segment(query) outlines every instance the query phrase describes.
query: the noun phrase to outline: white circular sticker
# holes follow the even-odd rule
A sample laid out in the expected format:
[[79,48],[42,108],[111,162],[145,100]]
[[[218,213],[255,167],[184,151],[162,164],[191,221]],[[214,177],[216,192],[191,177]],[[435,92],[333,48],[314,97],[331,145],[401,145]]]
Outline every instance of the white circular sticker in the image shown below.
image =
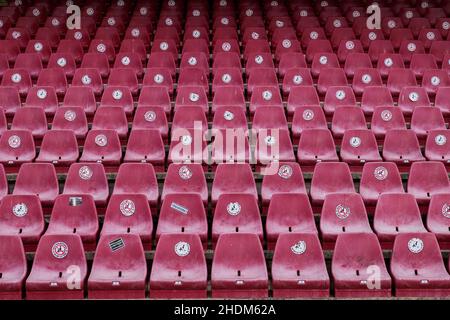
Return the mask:
[[153,111],[147,111],[144,115],[144,119],[148,122],[152,122],[156,120],[156,113]]
[[321,7],[327,7],[328,6],[328,2],[326,1],[321,1],[321,5],[320,3]]
[[311,32],[310,33],[310,39],[314,40],[318,39],[319,34],[317,33],[319,32],[313,31]]
[[355,47],[355,43],[352,41],[350,40],[345,43],[346,49],[351,50],[353,50]]
[[255,40],[259,39],[259,34],[256,32],[252,32],[251,35],[251,37]]
[[135,204],[132,200],[126,199],[127,200],[123,200],[120,204],[120,210],[123,215],[129,217],[127,216],[131,216],[135,213],[136,207],[135,209]]
[[174,25],[173,24],[173,20],[169,17],[168,16],[165,20],[165,24],[168,26]]
[[434,40],[435,38],[435,36],[434,32],[429,31],[431,32],[427,32],[426,36],[428,40]]
[[74,33],[74,39],[76,40],[80,40],[84,37],[83,36],[81,32],[78,31]]
[[197,59],[194,57],[190,57],[188,60],[189,65],[194,66],[197,64]]
[[361,141],[360,137],[354,136],[355,137],[351,137],[349,141],[350,145],[355,148],[359,147],[361,145]]
[[337,19],[335,19],[333,23],[334,27],[336,28],[340,28],[342,25],[341,21]]
[[196,9],[192,11],[192,15],[195,17],[196,17],[200,16],[201,12],[198,10]]
[[131,61],[129,57],[128,56],[124,56],[123,58],[122,56],[121,63],[126,66],[130,64]]
[[162,51],[166,51],[169,47],[168,43],[163,41],[163,42],[160,43],[160,46],[159,46]]
[[308,15],[308,14],[307,10],[301,10],[300,12],[300,16],[303,17],[309,16]]
[[222,0],[219,2],[220,6],[224,7],[227,6],[227,1],[226,0]]
[[326,56],[320,56],[319,60],[320,64],[324,65],[327,64],[328,60]]
[[377,167],[376,167],[374,171],[374,176],[376,179],[381,181],[386,179],[388,175],[388,171],[385,167],[381,166]]
[[131,35],[136,38],[139,37],[140,33],[140,30],[137,28],[133,28],[131,31]]
[[8,142],[9,146],[14,149],[18,148],[21,144],[21,138],[17,135],[13,135],[9,137]]
[[34,45],[34,47],[35,51],[39,52],[42,51],[43,47],[43,44],[40,42],[36,42]]
[[393,20],[389,20],[387,25],[388,25],[389,28],[392,29],[396,27],[396,22]]
[[40,15],[40,10],[38,8],[34,8],[32,11],[33,15],[37,17],[38,16]]
[[363,74],[361,79],[363,83],[368,84],[372,81],[372,79],[371,75],[367,74]]
[[417,102],[419,98],[419,94],[416,92],[411,92],[409,95],[409,99],[413,102]]
[[429,3],[425,1],[421,3],[421,6],[424,10],[425,9],[430,5],[427,4]]
[[104,53],[106,50],[106,45],[102,43],[98,44],[96,48],[99,53]]
[[112,93],[112,95],[113,99],[118,100],[122,99],[123,95],[123,94],[122,90],[116,89],[118,90],[114,90]]
[[88,8],[87,8],[86,12],[88,16],[92,16],[94,13],[94,9],[90,7]]
[[228,121],[230,121],[234,119],[234,114],[230,111],[225,111],[223,115],[224,119]]
[[192,33],[193,38],[199,38],[201,36],[201,32],[198,30],[194,30]]
[[4,25],[3,19],[2,21],[0,18],[0,27],[1,29]]
[[408,241],[408,248],[410,251],[411,252],[416,254],[421,252],[423,250],[424,246],[424,244],[422,240],[418,238],[413,238]]
[[294,75],[293,78],[293,83],[299,85],[303,82],[303,79],[301,75]]
[[382,120],[386,121],[387,122],[391,120],[393,115],[392,116],[392,112],[388,110],[384,110],[381,112],[381,116]]
[[88,180],[92,177],[93,173],[93,171],[87,166],[82,166],[79,170],[79,176],[84,180]]
[[154,82],[159,84],[163,83],[164,79],[164,76],[161,74],[156,74],[153,79],[154,79]]
[[229,23],[229,19],[225,17],[224,16],[221,20],[221,23],[224,25],[228,25]]
[[47,97],[47,90],[46,90],[42,88],[40,89],[38,89],[37,92],[37,96],[38,98],[43,100],[44,99]]
[[393,60],[390,58],[386,58],[384,61],[384,65],[387,67],[391,67],[393,64]]
[[450,22],[446,21],[445,20],[442,24],[442,28],[445,30],[446,30],[450,29]]
[[116,23],[116,19],[115,21],[114,17],[111,17],[107,19],[107,22],[109,26],[114,26]]
[[200,97],[199,94],[195,93],[190,93],[189,96],[190,101],[195,102],[197,102],[198,101]]
[[280,20],[278,20],[275,22],[276,26],[280,28],[284,26],[284,22]]
[[181,257],[186,256],[190,253],[190,246],[187,242],[181,241],[177,243],[174,248],[176,254]]
[[183,145],[188,146],[186,145],[191,145],[192,141],[192,137],[189,135],[184,135],[181,137],[181,141]]
[[304,120],[309,121],[313,119],[314,117],[314,112],[312,110],[308,109],[304,110],[302,115]]
[[222,45],[222,50],[227,52],[231,50],[231,44],[228,42],[224,42]]
[[282,41],[282,46],[287,49],[291,47],[291,45],[292,45],[290,40],[288,39],[286,39]]
[[272,99],[272,92],[268,90],[266,90],[262,92],[262,96],[264,100],[268,101]]
[[76,113],[74,111],[70,110],[69,110],[65,112],[64,115],[65,120],[72,122],[73,121],[76,119]]
[[183,180],[187,180],[191,178],[193,174],[191,170],[186,166],[181,166],[179,170],[179,175]]
[[449,218],[450,218],[450,205],[446,203],[445,203],[442,208],[441,212],[444,217]]
[[88,76],[90,75],[84,75],[81,80],[83,81],[81,82],[85,85],[90,85],[92,81],[92,79]]
[[413,52],[417,49],[416,44],[414,43],[409,43],[407,46],[408,51]]
[[176,4],[174,0],[169,0],[168,3],[168,5],[172,7],[176,5],[174,4]]
[[335,94],[335,95],[338,100],[342,100],[345,99],[346,96],[345,91],[341,90],[337,90]]
[[239,214],[241,210],[241,205],[237,202],[229,202],[227,206],[227,211],[229,215],[235,216]]
[[439,77],[437,76],[433,76],[431,79],[431,84],[434,86],[439,86],[440,82],[441,82]]
[[413,16],[413,12],[410,10],[409,10],[405,12],[405,16],[407,19],[411,19]]
[[291,166],[287,165],[283,165],[279,168],[278,173],[278,174],[281,178],[285,179],[289,179],[292,176],[293,172],[293,170]]
[[345,219],[349,216],[351,212],[350,213],[350,208],[339,204],[336,208],[335,213],[336,211],[336,216],[340,219]]
[[51,22],[52,25],[55,26],[55,27],[60,25],[60,21],[56,18],[53,18]]
[[108,142],[107,138],[104,134],[100,134],[95,137],[95,142],[98,146],[102,147],[106,146]]
[[297,243],[292,246],[291,245],[291,250],[294,254],[298,255],[303,254],[306,250],[306,242],[304,241],[298,241]]
[[352,12],[353,19],[354,18],[360,17],[361,13],[358,11],[356,10]]
[[439,134],[440,135],[436,135],[435,140],[435,142],[436,144],[441,146],[446,144],[446,136]]
[[266,144],[266,145],[271,146],[275,144],[276,142],[276,138],[273,136],[267,135],[269,136],[266,136],[264,140]]
[[12,209],[13,213],[16,217],[21,217],[25,216],[28,212],[28,208],[26,204],[24,203],[18,203],[14,205]]
[[276,1],[272,1],[271,4],[272,7],[278,6],[278,2]]
[[230,74],[226,73],[224,74],[223,74],[221,78],[222,80],[222,82],[227,83],[227,84],[231,82],[232,78]]
[[118,0],[117,2],[117,6],[122,7],[125,5],[124,1],[122,0]]
[[139,9],[141,15],[143,16],[147,15],[148,11],[149,10],[145,7],[141,7],[140,10]]
[[21,32],[17,31],[13,31],[12,33],[12,37],[15,39],[19,39],[17,38],[21,37]]
[[253,15],[253,10],[251,9],[247,9],[245,12],[246,16],[249,17]]
[[370,32],[368,35],[369,40],[373,40],[372,41],[377,39],[377,34],[374,32]]
[[14,73],[11,77],[11,81],[15,83],[19,83],[20,82],[22,78],[20,74],[18,73]]
[[60,57],[62,58],[57,59],[57,64],[61,67],[65,67],[67,63],[66,59],[64,57]]
[[255,56],[255,62],[258,64],[262,64],[264,62],[264,58],[260,55],[256,55],[258,56]]
[[58,259],[62,259],[66,257],[68,253],[69,249],[67,244],[64,242],[56,242],[52,247],[51,251],[52,251],[53,256]]

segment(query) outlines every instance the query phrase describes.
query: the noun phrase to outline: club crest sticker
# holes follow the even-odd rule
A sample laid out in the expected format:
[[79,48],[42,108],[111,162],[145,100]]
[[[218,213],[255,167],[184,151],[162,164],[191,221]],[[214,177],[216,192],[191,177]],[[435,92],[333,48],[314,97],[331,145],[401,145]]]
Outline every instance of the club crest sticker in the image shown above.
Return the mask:
[[103,147],[107,145],[108,141],[107,137],[103,134],[100,134],[95,137],[95,142],[98,146]]
[[306,250],[306,242],[301,240],[302,241],[299,241],[295,244],[292,247],[291,245],[291,250],[294,254],[298,255],[303,254]]
[[289,179],[292,175],[293,171],[291,166],[287,165],[283,165],[279,168],[278,173],[278,174],[281,178],[285,179]]
[[150,122],[152,122],[156,120],[156,113],[153,111],[147,111],[144,115],[144,117],[145,121]]
[[418,238],[413,238],[408,241],[408,248],[410,251],[411,252],[416,254],[420,253],[423,249],[424,248],[424,244],[422,240]]
[[381,112],[381,116],[382,120],[387,122],[391,120],[393,115],[392,116],[392,112],[388,110],[384,110]]
[[182,144],[186,146],[191,145],[192,141],[192,137],[189,135],[183,135],[181,138],[181,140]]
[[197,102],[198,101],[200,97],[199,94],[195,93],[190,93],[189,96],[190,101],[195,102]]
[[130,64],[131,63],[131,59],[127,56],[123,56],[125,57],[122,57],[121,61],[122,65],[126,66]]
[[231,44],[228,42],[224,42],[222,45],[222,50],[227,52],[231,50]]
[[223,73],[221,80],[222,78],[222,82],[227,84],[231,82],[232,78],[230,74],[226,73],[224,75]]
[[411,92],[408,97],[409,97],[409,99],[413,102],[417,102],[419,98],[419,94],[416,92]]
[[227,206],[227,211],[229,215],[235,216],[239,214],[241,210],[241,205],[237,202],[230,202]]
[[192,171],[188,168],[190,167],[185,166],[181,166],[179,170],[179,175],[183,180],[187,180],[191,178],[193,174],[192,175]]
[[294,75],[293,78],[293,83],[297,85],[300,85],[303,81],[303,79],[301,75],[297,74],[298,75]]
[[381,166],[377,167],[376,167],[374,171],[374,176],[376,179],[381,181],[386,179],[388,175],[388,171],[385,167]]
[[308,109],[306,110],[304,110],[302,115],[304,120],[309,121],[313,119],[314,117],[314,112],[312,110]]
[[282,46],[287,49],[291,47],[291,41],[289,39],[285,39],[284,41],[283,39]]
[[18,203],[14,205],[12,209],[13,213],[16,217],[23,217],[28,213],[28,209],[26,204],[24,203]]
[[163,42],[160,43],[160,48],[162,51],[166,51],[169,47],[168,43],[163,41]]
[[85,85],[87,85],[91,84],[92,80],[89,76],[90,75],[84,75],[81,80],[83,81],[81,82]]
[[14,73],[11,77],[11,81],[15,83],[19,83],[22,79],[21,75],[18,73]]
[[124,199],[120,204],[120,210],[123,215],[129,217],[127,216],[132,216],[135,212],[136,209],[133,201],[128,199]]
[[190,253],[190,247],[189,243],[183,241],[179,241],[181,242],[176,243],[174,249],[176,254],[181,257],[186,256]]
[[43,47],[43,44],[40,42],[36,42],[34,45],[34,47],[35,51],[39,52],[42,51]]
[[450,205],[447,203],[445,203],[442,208],[441,211],[442,215],[447,218],[450,218]]
[[97,51],[100,53],[104,53],[106,50],[106,45],[102,43],[101,43],[97,45]]
[[234,114],[230,111],[225,111],[223,116],[225,120],[230,121],[232,121],[234,118]]
[[123,93],[122,90],[114,90],[112,93],[112,95],[113,99],[118,100],[119,100],[123,97]]
[[271,146],[275,144],[276,142],[276,138],[273,136],[267,135],[269,136],[266,136],[264,140],[266,144],[266,145]]
[[438,134],[440,135],[436,135],[435,139],[435,143],[440,146],[445,145],[447,140],[446,136],[444,135]]
[[349,216],[351,212],[350,213],[350,208],[340,204],[337,206],[336,207],[336,212],[335,210],[336,216],[340,219],[345,219]]
[[74,111],[70,110],[69,110],[65,112],[64,116],[65,120],[69,121],[70,122],[74,121],[76,118],[76,113]]
[[269,101],[272,99],[272,92],[268,90],[264,90],[266,91],[263,91],[262,96],[264,100]]
[[52,247],[52,253],[54,257],[58,259],[62,259],[66,257],[68,253],[69,249],[67,244],[64,242],[56,242]]
[[359,147],[361,144],[361,138],[356,136],[350,138],[350,145],[355,148]]
[[163,83],[164,79],[164,76],[161,74],[156,74],[154,77],[154,82],[158,84],[159,84]]
[[91,169],[87,166],[82,166],[79,170],[79,174],[80,178],[84,180],[88,180],[92,177],[93,173]]
[[21,144],[21,139],[20,137],[16,135],[13,135],[9,137],[8,142],[9,146],[14,149],[18,148]]

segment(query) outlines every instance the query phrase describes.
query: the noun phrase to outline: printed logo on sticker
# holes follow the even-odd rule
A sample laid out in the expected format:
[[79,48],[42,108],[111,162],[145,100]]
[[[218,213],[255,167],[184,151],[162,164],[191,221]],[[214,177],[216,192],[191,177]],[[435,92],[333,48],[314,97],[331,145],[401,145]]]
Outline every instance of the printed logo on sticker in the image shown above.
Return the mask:
[[68,253],[69,249],[67,244],[64,242],[56,242],[52,247],[52,253],[54,257],[58,259],[62,259],[66,257]]
[[189,210],[185,207],[181,205],[174,202],[172,202],[170,206],[173,209],[185,215],[188,214]]
[[291,251],[295,254],[299,255],[304,253],[306,250],[306,242],[301,240],[302,241],[299,241],[291,247]]
[[121,213],[125,216],[132,216],[135,212],[136,210],[135,205],[133,201],[128,199],[124,199],[120,204],[120,209]]
[[278,174],[281,178],[285,179],[289,179],[292,175],[293,171],[291,166],[287,165],[283,165],[279,168],[278,173]]
[[340,204],[337,206],[336,207],[336,216],[340,219],[346,219],[350,214],[351,213],[350,208]]
[[381,166],[377,167],[376,167],[374,171],[374,176],[376,179],[381,181],[386,179],[388,175],[388,171],[385,167]]
[[416,254],[420,253],[423,249],[424,248],[424,244],[422,240],[418,238],[413,238],[408,241],[408,248],[411,252]]
[[18,203],[14,205],[12,209],[14,215],[18,217],[22,217],[26,215],[28,212],[28,208],[26,204],[24,203]]
[[190,252],[190,247],[189,243],[182,241],[181,241],[176,244],[175,245],[174,249],[176,254],[181,257],[183,256],[187,256]]
[[229,202],[227,206],[227,211],[229,215],[235,216],[239,214],[241,210],[241,205],[237,202]]
[[87,166],[82,166],[79,170],[79,176],[84,180],[88,180],[92,177],[93,173],[91,169]]
[[442,215],[447,218],[450,218],[450,205],[447,203],[445,203],[442,208],[441,211]]

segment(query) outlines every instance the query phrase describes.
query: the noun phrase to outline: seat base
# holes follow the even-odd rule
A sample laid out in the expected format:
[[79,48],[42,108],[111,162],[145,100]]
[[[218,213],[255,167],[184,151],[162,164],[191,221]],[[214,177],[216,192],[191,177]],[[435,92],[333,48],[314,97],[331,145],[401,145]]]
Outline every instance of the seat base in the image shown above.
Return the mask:
[[273,292],[273,298],[320,298],[329,297],[330,293],[329,289],[275,289],[274,287]]
[[395,291],[395,296],[398,297],[450,297],[450,288],[446,289],[435,289],[413,288],[403,289],[401,288],[396,288]]
[[145,299],[146,294],[145,293],[145,288],[143,288],[139,290],[89,290],[88,293],[88,298],[91,299]]
[[268,289],[248,289],[244,290],[220,289],[213,289],[212,292],[212,298],[231,298],[235,299],[262,298],[267,298],[268,296]]
[[27,291],[26,294],[26,299],[29,300],[79,300],[84,299],[84,290],[66,290],[62,291]]
[[365,289],[341,289],[335,288],[335,297],[338,298],[367,298],[386,297],[390,297],[392,296],[391,289],[379,289],[375,290]]
[[205,289],[197,290],[192,289],[191,291],[190,289],[184,290],[166,290],[154,289],[150,289],[150,298],[153,299],[206,299],[207,297],[207,292],[206,287]]

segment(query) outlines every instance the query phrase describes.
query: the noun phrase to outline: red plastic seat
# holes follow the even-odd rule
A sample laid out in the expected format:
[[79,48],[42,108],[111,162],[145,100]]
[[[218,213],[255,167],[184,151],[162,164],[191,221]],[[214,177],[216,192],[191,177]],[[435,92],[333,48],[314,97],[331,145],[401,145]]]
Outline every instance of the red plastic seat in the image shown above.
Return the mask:
[[434,106],[440,109],[441,113],[446,117],[450,114],[450,88],[446,87],[439,87],[436,92]]
[[[321,39],[317,38],[317,39],[310,41],[307,46],[306,53],[306,58],[307,62],[312,62],[313,59],[316,53],[333,53],[333,50],[330,41],[325,39]],[[312,31],[313,34],[310,34],[310,36],[316,37],[319,36],[315,34],[316,31]]]
[[260,67],[262,68],[256,68],[251,70],[248,74],[247,91],[249,95],[251,95],[255,87],[260,86],[277,86],[278,82],[275,70],[272,68]]
[[444,62],[444,58],[449,52],[450,54],[450,46],[448,43],[448,38],[447,41],[433,41],[430,48],[430,54],[435,57],[435,58],[438,63],[442,63]]
[[6,195],[2,200],[0,207],[1,211],[0,222],[1,222],[0,233],[2,236],[9,235],[19,235],[25,247],[26,251],[35,250],[37,244],[44,230],[44,217],[39,197],[35,195]]
[[212,240],[215,244],[222,234],[235,233],[252,233],[257,235],[262,242],[263,240],[263,231],[261,219],[257,201],[251,194],[225,194],[220,195],[215,208],[212,229]]
[[7,300],[18,300],[22,299],[22,292],[25,278],[27,274],[27,262],[21,238],[17,235],[2,235],[0,238],[0,268],[2,271],[2,280],[0,283],[0,298]]
[[139,236],[134,234],[120,234],[116,235],[105,235],[100,238],[94,258],[91,272],[88,281],[88,297],[91,299],[141,299],[145,298],[146,281],[147,273],[147,266],[143,247]]
[[72,163],[76,162],[79,156],[79,152],[77,140],[74,132],[70,130],[58,130],[49,130],[44,136],[41,145],[39,155],[36,159],[37,162],[47,162],[52,163],[55,165],[68,165]]
[[427,94],[424,88],[420,87],[415,87],[405,86],[400,90],[400,94],[398,100],[398,106],[404,115],[412,115],[416,107],[426,107],[430,106],[430,102]]
[[398,235],[396,238],[391,259],[391,271],[395,286],[395,295],[401,297],[448,297],[450,294],[450,276],[445,267],[437,240],[435,235],[428,233],[408,233]]
[[391,129],[386,132],[384,142],[382,155],[385,160],[394,162],[398,164],[408,164],[412,162],[421,161],[425,160],[421,152],[418,140],[416,134],[412,130],[402,129]]
[[399,95],[401,90],[405,87],[417,86],[416,79],[412,70],[408,69],[397,68],[393,68],[389,73],[387,81],[387,86],[391,93],[391,94],[395,96]]
[[211,198],[214,204],[216,203],[220,195],[226,193],[246,193],[254,195],[257,198],[256,186],[251,169],[250,164],[236,163],[231,164],[229,163],[219,163],[216,170],[211,193]]
[[286,53],[281,56],[278,65],[278,73],[281,79],[283,79],[285,74],[286,74],[287,70],[294,68],[305,68],[307,67],[306,63],[305,56],[303,53],[297,52],[288,52],[290,53]]
[[43,69],[39,74],[37,82],[37,86],[49,86],[54,87],[56,94],[61,97],[65,95],[67,87],[67,83],[66,76],[64,70],[52,68],[53,69]]
[[295,109],[291,125],[292,135],[295,143],[299,137],[300,137],[304,130],[309,129],[328,129],[327,122],[323,110],[320,106],[312,104],[313,105],[301,106],[295,107]]
[[99,163],[74,163],[70,166],[64,186],[63,194],[91,194],[93,197],[97,205],[105,206],[109,193],[108,184],[103,164]]
[[141,78],[143,75],[143,69],[141,60],[138,54],[136,53],[131,52],[121,53],[119,52],[115,58],[115,62],[113,67],[116,69],[128,69],[133,71],[138,78]]
[[164,165],[165,153],[164,144],[161,136],[159,130],[155,129],[133,129],[130,133],[125,154],[124,161],[129,162],[149,162],[161,169]]
[[426,232],[421,219],[419,208],[413,196],[405,193],[386,193],[380,195],[376,207],[374,217],[374,229],[376,232],[381,243],[390,246],[398,234],[408,232]]
[[170,72],[173,78],[175,76],[176,68],[175,61],[178,59],[175,59],[171,53],[163,52],[152,52],[150,55],[149,60],[148,58],[147,68],[167,68]]
[[348,85],[346,76],[342,68],[324,68],[319,76],[317,83],[317,90],[320,95],[324,95],[330,87],[335,86],[344,86]]
[[147,198],[144,194],[131,194],[116,194],[112,195],[107,206],[105,217],[101,233],[101,237],[106,235],[129,234],[134,234],[139,235],[145,250],[150,250],[152,246],[153,223],[151,210]]
[[271,129],[261,129],[257,131],[255,136],[256,140],[255,153],[256,159],[259,164],[268,165],[272,161],[295,161],[295,156],[293,152],[293,149],[288,130],[284,129],[273,128]]
[[4,132],[0,138],[0,161],[5,164],[12,165],[20,165],[21,163],[32,162],[36,156],[36,152],[35,145],[32,134],[29,130],[12,129]]
[[81,42],[77,40],[69,40],[61,39],[59,43],[56,52],[58,53],[62,53],[71,54],[73,57],[76,63],[80,63],[82,59],[84,54]]
[[418,36],[418,40],[422,41],[426,49],[430,49],[433,43],[438,41],[442,41],[443,40],[440,32],[436,29],[425,29],[425,28],[420,31]]
[[95,96],[99,96],[103,93],[103,84],[101,76],[98,70],[94,68],[78,68],[75,72],[74,76],[72,80],[72,86],[78,86],[91,88]]
[[197,234],[200,238],[205,247],[207,242],[208,226],[205,209],[200,195],[195,193],[174,193],[166,195],[166,196],[162,203],[156,233],[156,238],[159,239],[164,234],[177,234],[175,233]]
[[154,298],[206,298],[207,278],[207,267],[202,245],[199,236],[194,234],[165,234],[161,235],[157,245],[150,275],[150,295]]
[[371,124],[371,129],[374,133],[377,138],[384,138],[387,131],[394,129],[406,129],[406,125],[404,117],[401,111],[398,107],[394,107],[393,104],[384,106],[383,107],[384,103],[381,103],[380,106],[375,107],[374,111],[372,115]]
[[28,72],[24,69],[8,69],[4,71],[1,83],[1,87],[16,87],[21,97],[26,97],[28,90],[32,87],[32,83],[31,78]]
[[362,198],[359,194],[353,192],[351,193],[330,193],[325,196],[321,213],[320,228],[324,245],[333,245],[339,235],[346,233],[372,233],[366,211]]
[[395,52],[392,44],[391,41],[387,40],[375,40],[370,43],[370,45],[368,51],[371,60],[374,64],[380,62],[378,61],[382,61],[384,64],[384,59],[380,59],[383,55],[390,54],[394,54]]
[[116,131],[109,129],[92,129],[87,133],[84,145],[83,152],[80,158],[80,161],[85,162],[92,162],[103,163],[106,165],[115,165],[119,164],[122,156],[122,151],[119,138]]
[[[391,297],[391,278],[387,270],[381,248],[377,238],[372,232],[365,233],[342,233],[337,238],[332,263],[332,274],[334,281],[336,297]],[[371,278],[374,269],[377,273],[377,279],[375,284]]]
[[214,255],[211,274],[212,296],[216,298],[263,298],[268,296],[268,276],[263,252],[261,244],[257,234],[239,233],[233,234],[224,234],[219,237]]
[[437,69],[437,64],[435,59],[432,55],[428,54],[418,54],[416,53],[412,55],[410,63],[410,69],[412,69],[414,73],[417,78],[422,78],[423,74],[426,69]]
[[308,86],[313,86],[313,80],[309,68],[292,68],[287,70],[286,71],[283,79],[282,86],[282,90],[283,96],[289,98],[290,95],[293,88]]
[[382,41],[385,39],[383,33],[380,29],[369,29],[365,28],[361,30],[360,39],[361,43],[363,46],[364,50],[368,50],[374,41]]
[[140,106],[136,110],[132,126],[133,130],[140,129],[155,129],[159,132],[163,139],[167,139],[168,131],[168,127],[167,118],[165,113],[163,107],[158,106],[152,107],[144,107]]
[[201,165],[193,163],[189,164],[177,164],[173,163],[168,166],[166,178],[161,196],[161,200],[164,200],[165,196],[174,193],[195,193],[200,195],[204,203],[206,204],[208,199],[208,191],[204,174]]
[[175,102],[175,110],[180,107],[185,106],[198,106],[202,107],[206,114],[208,110],[208,101],[207,94],[204,88],[200,86],[184,86],[177,89],[177,96]]
[[336,151],[336,149],[333,138],[330,131],[326,128],[309,128],[303,130],[300,136],[298,147],[297,155],[298,161],[302,164],[313,164],[318,163],[322,161],[338,161],[338,157]]
[[[44,235],[41,239],[38,245],[31,272],[26,281],[26,296],[28,300],[36,300],[83,299],[84,295],[84,285],[87,274],[87,265],[82,242],[80,236],[73,234],[67,234],[65,235]],[[70,278],[76,272],[77,276],[77,280]]]
[[131,93],[128,87],[124,86],[118,86],[108,85],[104,90],[100,103],[100,107],[107,106],[111,106],[118,107],[123,109],[127,115],[133,113],[134,107],[133,98]]
[[374,134],[371,130],[367,129],[349,129],[344,132],[341,145],[340,154],[343,161],[352,164],[363,164],[366,162],[377,161],[381,161],[381,157],[379,153],[378,148],[377,142]]
[[425,161],[423,162],[413,163],[410,170],[407,189],[408,193],[414,195],[418,203],[427,203],[433,194],[444,193],[448,193],[450,190],[450,183],[443,163],[434,161]]
[[67,79],[72,79],[74,75],[76,68],[76,63],[72,55],[68,53],[52,53],[48,61],[47,68],[59,68],[63,70]]
[[371,162],[364,165],[362,172],[359,191],[365,203],[371,205],[376,204],[381,194],[388,193],[400,193],[404,192],[402,182],[399,171],[395,163],[391,162]]
[[144,86],[160,86],[166,88],[171,97],[173,93],[173,81],[172,77],[171,72],[168,68],[158,67],[153,67],[151,68],[147,68],[145,72],[144,78],[142,84]]
[[[377,69],[371,68],[359,68],[354,71],[353,77],[352,88],[355,94],[355,95],[359,96],[363,95],[367,88],[376,87],[380,87],[383,85],[381,76]],[[389,91],[386,92],[391,96],[390,95]],[[370,92],[370,89],[366,90]],[[378,100],[380,98],[377,96]],[[381,89],[384,90],[385,88]]]
[[314,297],[325,297],[329,296],[329,292],[330,280],[327,271],[321,246],[317,235],[309,233],[286,233],[279,236],[273,257],[271,270],[272,278],[273,294],[275,298],[291,298]]
[[312,76],[317,78],[320,74],[323,69],[330,68],[339,68],[339,62],[337,57],[335,53],[317,52],[319,53],[314,54],[311,66],[311,72]]
[[445,194],[436,194],[431,197],[429,207],[427,214],[427,219],[426,224],[427,228],[430,232],[434,233],[436,237],[439,242],[442,249],[447,249],[449,245],[450,233],[449,205],[448,207],[449,199],[449,194],[447,193]]
[[339,138],[343,136],[346,131],[350,129],[359,129],[357,130],[367,129],[365,118],[363,112],[361,108],[356,106],[341,106],[335,110],[332,119],[331,130],[334,136]]
[[439,87],[446,87],[450,86],[450,76],[446,70],[436,69],[428,69],[423,72],[422,84],[421,84],[430,97],[434,97]]
[[440,110],[436,108],[424,107],[416,107],[413,112],[411,119],[411,129],[415,132],[419,139],[423,139],[427,137],[427,136],[431,130],[446,129],[445,122]]
[[96,31],[95,38],[103,41],[106,40],[110,40],[114,46],[114,48],[118,48],[120,44],[120,36],[116,28],[112,27],[98,27]]
[[[81,29],[77,29],[67,30],[65,33],[65,39],[68,40],[75,40],[79,42],[84,50],[88,48],[91,41],[89,30],[88,31],[86,27]],[[65,21],[61,22],[64,23],[64,22]]]
[[21,53],[16,57],[14,65],[14,69],[21,69],[26,70],[32,79],[37,79],[43,67],[42,66],[41,58],[39,54],[35,53]]
[[[137,55],[143,64],[147,59],[147,55],[146,50],[149,46],[148,32],[145,36],[146,31],[142,29],[142,31],[136,28],[132,28],[126,36],[125,34],[124,40],[122,40],[120,48],[119,53],[125,53],[130,52]],[[140,33],[135,37],[129,33],[134,33]],[[142,35],[140,37],[141,31]],[[127,38],[127,36],[130,37],[131,38]]]
[[86,115],[82,107],[70,106],[72,107],[61,107],[57,108],[52,124],[52,130],[70,130],[74,132],[77,138],[84,138],[88,130],[88,125]]
[[113,107],[105,106],[99,108],[96,112],[94,116],[92,125],[92,129],[97,130],[101,130],[110,129],[116,131],[120,138],[126,137],[128,132],[128,124],[125,112],[121,107]]
[[244,92],[238,87],[233,86],[231,87],[225,87],[221,86],[216,88],[212,103],[212,108],[211,110],[213,114],[215,113],[217,108],[223,106],[231,106],[240,107],[245,110],[245,103]]
[[321,204],[327,195],[333,193],[354,193],[355,191],[352,177],[347,163],[339,162],[321,162],[316,164],[311,183],[311,188],[310,193],[313,204]]
[[182,55],[180,63],[180,73],[185,69],[190,70],[190,68],[193,68],[201,70],[204,74],[208,75],[209,73],[209,65],[208,61],[209,61],[204,53],[200,52],[187,52]]
[[450,150],[448,146],[447,141],[450,137],[450,133],[447,129],[443,128],[444,129],[429,130],[426,140],[425,149],[425,156],[427,160],[436,161],[440,161],[445,163],[449,162],[450,158]]
[[102,52],[87,52],[83,57],[83,59],[80,67],[84,69],[96,69],[99,73],[102,78],[105,79],[109,76],[110,72],[110,67],[107,54],[106,54]]
[[157,39],[155,38],[151,51],[151,56],[158,53],[170,53],[175,61],[178,60],[178,52],[176,44],[174,40],[172,39],[162,40],[164,39]]
[[121,86],[128,87],[133,96],[136,96],[138,92],[138,81],[137,77],[135,73],[132,69],[126,68],[114,68],[110,70],[108,82],[108,86]]
[[14,115],[17,109],[21,107],[21,102],[18,89],[12,86],[2,86],[4,85],[0,86],[0,105],[5,115],[9,116]]
[[91,88],[89,87],[76,86],[72,86],[68,88],[66,93],[64,97],[63,106],[65,107],[69,107],[73,108],[74,107],[78,108],[81,107],[87,115],[93,115],[97,107],[94,94]]
[[27,45],[28,42],[31,38],[30,32],[28,31],[26,27],[10,27],[5,37],[6,40],[14,40],[18,44],[21,49],[25,49]]
[[425,48],[422,42],[418,40],[403,40],[401,44],[399,49],[399,53],[402,57],[402,58],[405,63],[409,63],[411,60],[413,55],[416,54],[425,54]]
[[34,107],[41,108],[45,111],[46,115],[53,115],[58,107],[58,99],[54,87],[46,87],[36,86],[29,89],[25,103],[25,107]]
[[245,114],[245,110],[241,107],[237,106],[219,106],[214,114],[212,125],[212,130],[230,129],[243,130],[244,133],[247,129],[247,119]]
[[326,114],[330,115],[335,113],[336,109],[342,106],[356,106],[356,100],[355,96],[351,87],[345,86],[333,86],[328,88],[325,95],[324,102],[324,110]]
[[205,152],[207,147],[205,135],[206,131],[200,127],[195,128],[178,128],[172,132],[168,156],[168,163],[189,163],[193,162],[199,164],[201,164],[207,161],[207,155]]
[[20,48],[18,43],[14,40],[0,40],[0,53],[6,55],[9,62],[9,63],[13,63],[15,59],[20,52]]
[[363,109],[364,113],[370,115],[375,111],[377,107],[381,106],[386,107],[393,106],[394,104],[391,94],[388,88],[380,86],[371,86],[363,88],[363,91],[361,101],[361,108]]
[[404,63],[400,54],[390,53],[381,53],[378,55],[377,68],[377,69],[382,77],[385,78],[387,77],[392,69],[400,69],[405,68],[405,67]]
[[250,99],[250,113],[253,114],[257,108],[264,106],[277,106],[282,107],[282,100],[280,92],[277,86],[258,86],[253,89],[252,95]]
[[138,100],[138,109],[143,106],[162,107],[167,115],[171,110],[171,106],[170,97],[167,89],[163,87],[157,86],[143,86]]

